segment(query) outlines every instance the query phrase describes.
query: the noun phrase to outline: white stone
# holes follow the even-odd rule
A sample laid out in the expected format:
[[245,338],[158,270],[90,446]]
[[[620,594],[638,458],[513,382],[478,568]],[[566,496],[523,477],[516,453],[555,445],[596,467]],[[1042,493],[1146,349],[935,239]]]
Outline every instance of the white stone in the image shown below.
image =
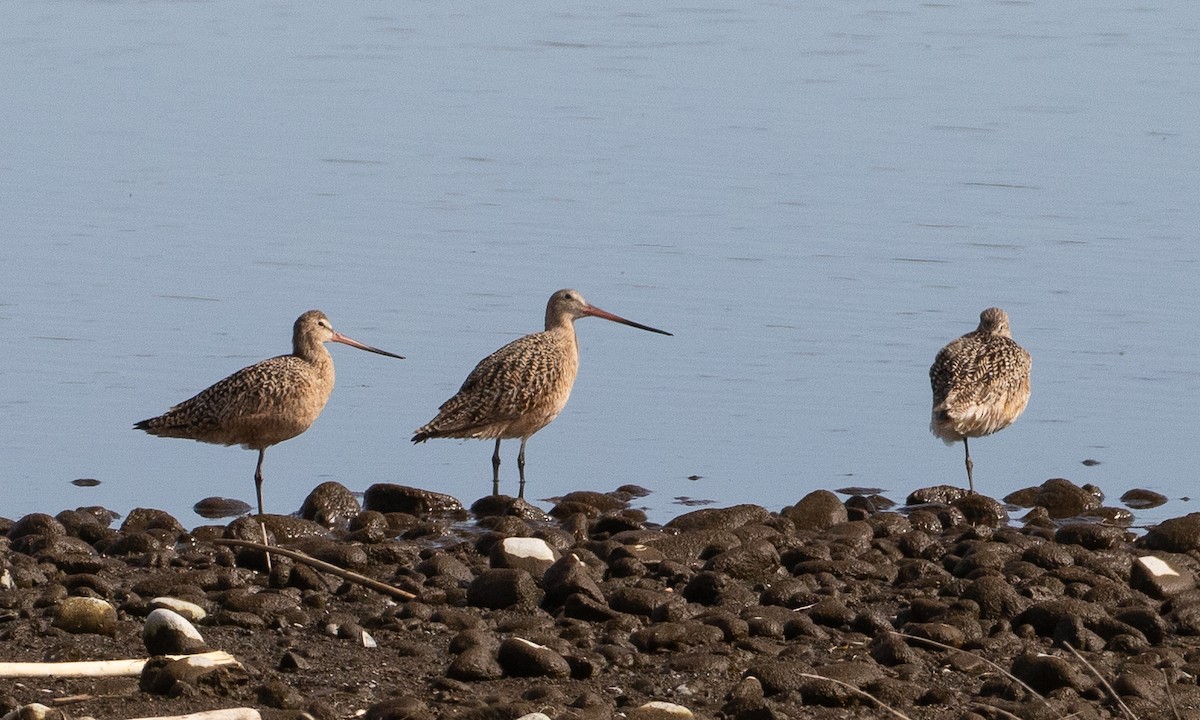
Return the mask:
[[1148,555],[1140,557],[1136,560],[1140,563],[1155,577],[1170,576],[1179,576],[1179,573],[1166,562],[1160,558]]
[[543,540],[539,538],[528,538],[510,537],[502,540],[503,551],[516,557],[530,557],[551,562],[555,560],[553,549]]
[[205,618],[207,614],[205,610],[197,604],[175,598],[162,596],[154,598],[150,604],[153,609],[162,608],[171,610],[186,619],[192,622],[197,622]]
[[646,703],[630,712],[627,716],[629,720],[687,720],[694,718],[694,714],[687,708],[681,705],[663,701],[652,701]]

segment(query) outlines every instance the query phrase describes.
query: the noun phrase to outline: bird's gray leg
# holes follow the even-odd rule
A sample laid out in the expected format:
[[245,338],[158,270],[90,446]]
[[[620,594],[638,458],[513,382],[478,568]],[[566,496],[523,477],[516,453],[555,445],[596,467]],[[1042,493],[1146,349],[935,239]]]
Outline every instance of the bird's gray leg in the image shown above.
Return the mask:
[[264,514],[262,489],[263,481],[262,469],[265,453],[265,448],[259,450],[259,454],[256,468],[255,477],[256,492],[258,507],[258,511],[260,515]]
[[501,462],[500,455],[500,449],[501,439],[497,437],[494,453],[492,457],[493,473],[493,495],[500,495],[499,484],[499,470]]
[[518,465],[520,481],[518,498],[523,499],[524,497],[525,483],[525,448],[528,437],[526,437],[521,439],[521,444],[517,462]]
[[969,452],[968,440],[965,436],[963,439],[965,451],[965,463],[968,476],[970,494],[974,494],[973,477],[973,463],[970,457]]
[[[269,544],[266,527],[260,516],[264,515],[263,504],[262,488],[263,484],[262,467],[265,455],[265,448],[261,448],[259,452],[255,475],[256,494],[260,519],[260,527],[264,546]],[[272,569],[271,554],[266,552],[266,564],[269,573]]]

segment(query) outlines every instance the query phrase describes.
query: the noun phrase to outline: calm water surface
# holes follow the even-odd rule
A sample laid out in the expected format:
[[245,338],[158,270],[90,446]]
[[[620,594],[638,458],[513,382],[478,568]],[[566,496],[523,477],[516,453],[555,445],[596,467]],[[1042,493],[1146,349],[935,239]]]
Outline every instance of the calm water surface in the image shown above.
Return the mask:
[[[309,7],[247,2],[11,2],[0,8],[0,204],[0,330],[7,339],[0,377],[1,516],[92,505],[163,508],[196,525],[191,504],[213,494],[253,501],[254,452],[151,437],[130,428],[242,366],[289,350],[291,322],[307,308],[325,309],[340,332],[409,357],[399,362],[333,345],[339,387],[312,430],[267,452],[266,509],[293,512],[313,485],[333,478],[358,491],[379,481],[446,491],[468,502],[490,490],[490,442],[442,440],[414,447],[407,440],[489,351],[540,326],[546,299],[558,287],[577,287],[597,306],[676,333],[667,338],[588,318],[578,324],[583,368],[566,412],[528,443],[531,497],[636,483],[654,491],[643,504],[659,522],[685,510],[684,499],[783,507],[816,488],[876,486],[897,500],[921,484],[965,483],[961,453],[928,434],[928,367],[939,347],[975,326],[980,309],[1000,304],[1034,359],[1034,398],[1017,425],[973,444],[979,488],[996,496],[1058,475],[1099,485],[1114,499],[1130,487],[1149,487],[1177,499],[1158,513],[1188,513],[1197,467],[1200,164],[1200,5],[1188,2],[864,2],[706,4],[371,2]],[[517,441],[504,445],[504,489],[515,493]],[[102,481],[90,489],[69,484],[82,476]]]

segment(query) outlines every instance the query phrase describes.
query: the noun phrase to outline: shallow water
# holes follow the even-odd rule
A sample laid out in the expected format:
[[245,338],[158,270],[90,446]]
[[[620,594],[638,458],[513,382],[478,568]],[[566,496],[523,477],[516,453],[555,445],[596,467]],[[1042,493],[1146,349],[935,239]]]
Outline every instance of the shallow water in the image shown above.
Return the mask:
[[[342,333],[408,357],[402,362],[332,346],[340,384],[312,430],[267,452],[266,509],[293,512],[312,485],[333,478],[358,491],[377,481],[413,484],[471,500],[490,490],[490,442],[407,442],[481,358],[515,336],[540,329],[546,297],[570,285],[602,308],[676,333],[669,339],[589,318],[578,323],[583,365],[568,409],[528,444],[530,497],[637,483],[654,491],[641,502],[658,521],[683,511],[683,499],[780,507],[819,487],[877,486],[896,499],[926,483],[965,483],[961,453],[928,434],[928,367],[940,346],[974,327],[983,307],[1006,307],[1017,339],[1034,354],[1033,400],[1015,426],[972,444],[978,488],[997,496],[1056,475],[1099,485],[1114,499],[1132,486],[1191,496],[1197,459],[1197,223],[1200,9],[1183,2],[898,4],[876,1],[836,3],[498,5],[372,2],[299,8],[263,3],[7,3],[0,27],[0,135],[6,139],[0,174],[5,221],[0,322],[9,349],[0,370],[0,442],[7,493],[0,516],[100,504],[119,510],[157,506],[199,525],[191,504],[213,494],[253,501],[253,452],[148,436],[129,428],[252,361],[288,351],[292,320],[311,306],[325,310]],[[503,489],[515,493],[517,441],[504,445]],[[1178,499],[1143,520],[1190,511]]]

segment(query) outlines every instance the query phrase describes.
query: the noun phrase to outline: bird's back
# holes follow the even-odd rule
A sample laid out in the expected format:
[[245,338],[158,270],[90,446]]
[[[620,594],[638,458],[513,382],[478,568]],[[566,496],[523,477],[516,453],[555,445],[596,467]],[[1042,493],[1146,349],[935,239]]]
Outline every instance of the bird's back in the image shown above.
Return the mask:
[[933,395],[931,432],[949,443],[968,437],[977,437],[993,433],[1011,424],[1026,407],[1030,394],[1031,355],[1008,336],[976,331],[956,339],[940,351],[930,369],[930,378]]
[[457,393],[441,406],[436,417],[413,433],[413,443],[440,437],[465,438],[509,438],[528,437],[553,420],[566,404],[578,370],[578,355],[573,328],[551,330],[524,336],[504,346],[480,362],[469,375]]
[[162,415],[139,422],[134,427],[158,436],[183,438],[224,445],[240,444],[253,449],[261,449],[299,435],[311,426],[327,402],[333,387],[332,364],[327,371],[294,355],[282,355],[244,368],[200,392],[195,396],[174,406]]

